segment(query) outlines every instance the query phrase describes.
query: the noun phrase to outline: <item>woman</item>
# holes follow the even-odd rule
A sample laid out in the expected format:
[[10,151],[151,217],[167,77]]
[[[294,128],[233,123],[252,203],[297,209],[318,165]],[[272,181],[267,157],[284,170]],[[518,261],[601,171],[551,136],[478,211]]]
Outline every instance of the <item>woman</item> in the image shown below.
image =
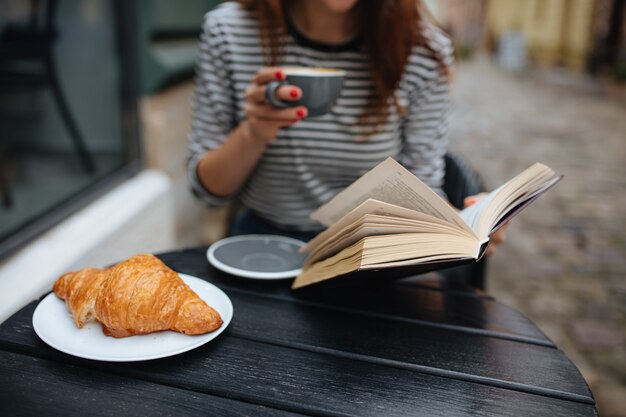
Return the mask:
[[[237,197],[247,209],[234,222],[233,233],[281,233],[307,239],[321,230],[321,226],[309,218],[310,213],[387,157],[392,156],[432,188],[441,193],[446,147],[446,119],[449,108],[449,73],[452,60],[452,49],[448,38],[425,19],[423,8],[414,0],[243,0],[224,4],[206,15],[201,38],[193,124],[190,139],[189,175],[196,193],[214,206]],[[300,106],[280,109],[271,107],[265,100],[265,87],[271,81],[284,79],[283,66],[329,67],[345,69],[347,74],[340,97],[330,113],[320,117],[307,119],[307,108]],[[297,86],[284,85],[277,90],[278,99],[298,100],[303,93]]]

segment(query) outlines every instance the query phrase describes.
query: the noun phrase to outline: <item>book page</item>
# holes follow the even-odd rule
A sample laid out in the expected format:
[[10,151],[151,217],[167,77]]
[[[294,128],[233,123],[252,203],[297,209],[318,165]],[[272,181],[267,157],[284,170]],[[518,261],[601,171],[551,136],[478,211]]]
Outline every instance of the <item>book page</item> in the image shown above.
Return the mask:
[[507,221],[520,211],[541,194],[546,191],[559,181],[562,177],[557,175],[551,168],[539,163],[535,163],[530,167],[485,196],[475,204],[466,208],[460,212],[460,216],[474,231],[481,239],[485,239],[501,224],[501,220],[506,219]]
[[482,215],[484,211],[490,204],[503,187],[504,186],[500,186],[500,187],[487,194],[487,195],[480,199],[474,204],[464,209],[459,213],[461,218],[473,229],[476,234],[480,233],[479,232],[479,224]]
[[517,200],[513,201],[510,206],[505,209],[495,220],[491,222],[493,225],[490,230],[490,234],[499,228],[522,210],[529,205],[541,195],[561,180],[564,177],[561,175],[554,178],[540,187],[539,189],[530,193],[526,194]]
[[365,174],[313,213],[311,217],[326,226],[330,226],[346,214],[369,198],[375,199],[430,215],[456,225],[465,230],[472,232],[471,228],[460,218],[455,209],[410,172],[392,158],[387,159]]
[[313,250],[332,236],[348,226],[356,222],[367,214],[371,214],[401,218],[425,221],[435,224],[446,225],[453,227],[449,222],[426,214],[373,199],[369,199],[353,209],[338,220],[331,226],[319,234],[311,240],[298,251],[303,252],[309,252]]
[[[357,221],[340,230],[318,245],[315,249],[311,251],[305,262],[305,266],[333,254],[367,236],[386,235],[412,233],[428,233],[432,235],[441,235],[443,240],[445,235],[459,236],[469,240],[476,241],[475,236],[469,234],[464,231],[438,219],[434,222],[429,220],[418,220],[370,214],[366,214]],[[435,219],[429,216],[430,219]]]

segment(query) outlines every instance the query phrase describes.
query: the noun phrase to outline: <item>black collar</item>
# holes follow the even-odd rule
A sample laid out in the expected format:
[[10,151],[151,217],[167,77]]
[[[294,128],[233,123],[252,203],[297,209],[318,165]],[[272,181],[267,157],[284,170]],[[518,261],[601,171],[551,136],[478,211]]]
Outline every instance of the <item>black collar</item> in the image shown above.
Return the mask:
[[288,33],[293,37],[297,44],[306,47],[323,52],[337,52],[360,51],[361,39],[359,35],[349,41],[337,44],[331,44],[315,41],[309,38],[297,29],[291,18],[288,8],[284,7],[283,12],[285,17]]

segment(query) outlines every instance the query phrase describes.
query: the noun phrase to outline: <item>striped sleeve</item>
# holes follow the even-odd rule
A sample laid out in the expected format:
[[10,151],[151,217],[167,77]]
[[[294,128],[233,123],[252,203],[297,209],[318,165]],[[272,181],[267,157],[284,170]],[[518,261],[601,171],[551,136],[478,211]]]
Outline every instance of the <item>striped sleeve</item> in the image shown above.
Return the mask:
[[217,18],[214,14],[208,13],[205,18],[199,45],[198,57],[196,62],[195,91],[193,102],[193,109],[192,124],[188,140],[188,149],[187,172],[194,193],[211,206],[219,206],[232,199],[214,196],[202,186],[197,175],[197,166],[205,152],[219,148],[236,125],[236,108],[234,90],[231,84],[225,59],[228,52],[226,48]]
[[[448,117],[451,109],[449,79],[433,61],[435,66],[428,69],[428,76],[410,98],[409,104],[402,128],[404,139],[404,148],[400,158],[400,162],[436,192],[441,195],[446,196],[442,189],[445,173],[445,164],[444,159],[447,148]],[[448,40],[446,44],[437,46],[443,54],[444,63],[448,66],[452,66],[452,49]],[[415,64],[406,69],[408,73],[420,71],[423,78],[425,70]]]

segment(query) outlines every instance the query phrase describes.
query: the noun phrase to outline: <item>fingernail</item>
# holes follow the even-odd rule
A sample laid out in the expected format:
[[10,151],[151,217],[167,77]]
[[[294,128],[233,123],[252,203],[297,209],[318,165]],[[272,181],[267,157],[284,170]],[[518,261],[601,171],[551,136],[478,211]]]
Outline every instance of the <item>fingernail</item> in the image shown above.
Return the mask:
[[282,71],[276,71],[275,76],[278,80],[283,80],[284,78],[284,73],[283,75]]
[[292,89],[290,92],[290,96],[293,98],[298,98],[299,94],[298,90],[296,89]]
[[298,109],[296,113],[296,115],[300,118],[301,118],[305,117],[306,113],[303,109]]

